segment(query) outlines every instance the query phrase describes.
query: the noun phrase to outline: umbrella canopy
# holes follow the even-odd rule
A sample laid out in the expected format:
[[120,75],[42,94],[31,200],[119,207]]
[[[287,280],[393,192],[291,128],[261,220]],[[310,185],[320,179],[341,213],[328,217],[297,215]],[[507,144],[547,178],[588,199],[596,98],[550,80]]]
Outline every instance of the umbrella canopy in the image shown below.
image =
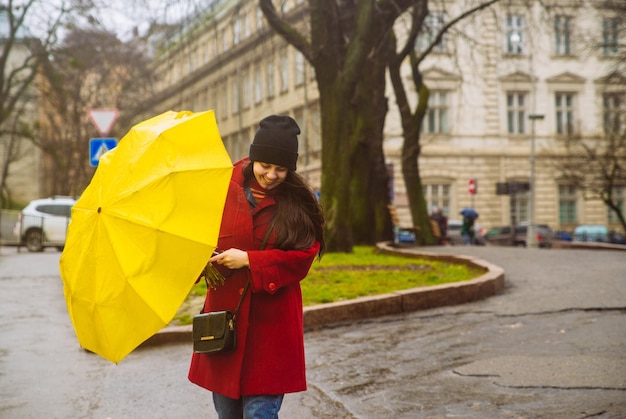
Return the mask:
[[197,113],[170,111],[135,125],[120,141],[118,146],[103,155],[91,182],[73,208],[65,246],[60,261],[60,269],[68,311],[81,346],[113,362],[117,363],[148,338],[169,323],[186,297],[216,246],[226,194],[232,171],[232,163],[223,145],[212,111]]
[[479,216],[475,209],[471,208],[463,208],[460,212],[460,214],[471,219],[477,219]]

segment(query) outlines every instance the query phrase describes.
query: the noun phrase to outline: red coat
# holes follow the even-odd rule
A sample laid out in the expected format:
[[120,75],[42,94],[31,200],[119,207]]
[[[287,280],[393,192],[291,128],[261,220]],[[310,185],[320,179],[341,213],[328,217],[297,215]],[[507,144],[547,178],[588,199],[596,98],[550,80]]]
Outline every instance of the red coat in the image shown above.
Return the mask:
[[244,193],[242,169],[248,159],[236,162],[227,196],[218,245],[220,249],[238,248],[248,252],[250,267],[229,272],[225,284],[207,293],[204,311],[229,310],[234,311],[247,278],[251,278],[251,284],[241,307],[237,321],[237,348],[233,353],[215,355],[193,354],[189,374],[190,381],[211,391],[236,399],[241,396],[279,394],[306,390],[302,304],[300,281],[305,278],[319,249],[318,243],[308,249],[286,251],[275,249],[271,237],[264,250],[260,250],[266,232],[267,222],[274,211],[275,199],[267,195],[252,211]]

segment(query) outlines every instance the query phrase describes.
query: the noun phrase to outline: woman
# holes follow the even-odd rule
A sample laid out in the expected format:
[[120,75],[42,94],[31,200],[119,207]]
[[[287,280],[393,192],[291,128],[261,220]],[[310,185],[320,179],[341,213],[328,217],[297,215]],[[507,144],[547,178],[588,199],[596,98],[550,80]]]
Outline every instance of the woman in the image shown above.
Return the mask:
[[316,198],[301,176],[295,173],[300,130],[296,122],[288,116],[272,115],[262,120],[250,149],[249,156],[235,163],[226,201],[218,245],[223,252],[208,259],[227,277],[224,284],[208,292],[203,311],[235,310],[248,280],[250,281],[236,321],[237,345],[234,352],[226,354],[193,354],[189,375],[190,381],[213,392],[213,400],[220,419],[241,418],[277,418],[284,394],[306,390],[301,288],[299,282],[305,278],[316,256],[321,257],[324,250],[324,223],[321,209]]

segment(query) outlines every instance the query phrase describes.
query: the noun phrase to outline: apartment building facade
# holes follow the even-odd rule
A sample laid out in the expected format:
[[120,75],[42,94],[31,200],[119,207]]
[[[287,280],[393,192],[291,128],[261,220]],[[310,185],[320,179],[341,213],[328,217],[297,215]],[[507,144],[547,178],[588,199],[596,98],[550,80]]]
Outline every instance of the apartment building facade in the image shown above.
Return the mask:
[[[616,64],[625,51],[620,50],[620,15],[604,3],[587,0],[556,0],[540,2],[504,1],[455,25],[420,66],[431,95],[421,139],[420,169],[429,205],[441,207],[454,220],[463,207],[473,206],[480,214],[480,225],[488,227],[532,220],[550,225],[555,229],[571,230],[577,224],[601,223],[617,228],[617,221],[602,202],[587,197],[556,170],[553,163],[562,151],[565,137],[575,134],[599,143],[605,132],[607,115],[623,115],[626,91],[626,83]],[[155,60],[158,91],[146,116],[168,110],[215,111],[222,137],[233,160],[246,156],[259,120],[272,113],[293,115],[302,129],[298,169],[315,187],[320,188],[320,113],[314,71],[300,53],[270,29],[256,1],[225,1],[219,2],[164,45]],[[404,224],[410,222],[400,163],[402,132],[392,90],[389,86],[390,109],[385,124],[385,152],[393,179],[394,203]],[[455,0],[432,1],[426,27],[417,44],[421,50],[431,42],[440,28],[468,8],[470,2]],[[304,0],[285,1],[282,11],[294,25],[306,30],[308,22]],[[626,184],[613,189],[623,209],[626,198]],[[470,180],[477,186],[475,195],[467,191]],[[399,20],[398,33],[407,25]],[[531,183],[535,183],[534,195],[528,190]],[[409,81],[408,65],[404,77]]]

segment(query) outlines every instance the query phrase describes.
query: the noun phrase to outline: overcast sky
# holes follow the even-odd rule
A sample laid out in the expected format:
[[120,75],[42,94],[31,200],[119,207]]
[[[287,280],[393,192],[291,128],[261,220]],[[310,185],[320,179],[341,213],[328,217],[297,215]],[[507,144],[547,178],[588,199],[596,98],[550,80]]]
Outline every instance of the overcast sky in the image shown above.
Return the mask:
[[100,9],[99,18],[106,28],[116,32],[121,39],[125,40],[132,36],[133,29],[137,27],[140,34],[144,33],[152,22],[157,21],[163,23],[174,23],[178,22],[185,16],[195,13],[199,10],[206,9],[210,3],[215,2],[220,0],[106,0],[104,1],[100,0]]

